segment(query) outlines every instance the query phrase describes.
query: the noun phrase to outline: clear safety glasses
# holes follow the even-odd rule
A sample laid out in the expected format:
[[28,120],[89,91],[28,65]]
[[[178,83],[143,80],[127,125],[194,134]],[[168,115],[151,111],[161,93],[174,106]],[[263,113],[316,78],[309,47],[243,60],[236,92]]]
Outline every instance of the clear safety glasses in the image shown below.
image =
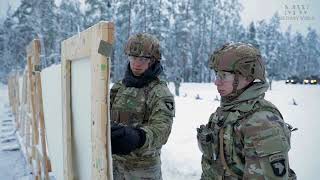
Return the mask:
[[150,61],[150,58],[142,57],[129,56],[129,60],[130,62],[135,61],[137,61],[144,64],[147,63],[151,62]]
[[230,81],[234,80],[234,76],[236,76],[232,73],[224,71],[216,71],[218,72],[214,72],[215,78],[214,76],[214,81],[218,80],[223,81]]

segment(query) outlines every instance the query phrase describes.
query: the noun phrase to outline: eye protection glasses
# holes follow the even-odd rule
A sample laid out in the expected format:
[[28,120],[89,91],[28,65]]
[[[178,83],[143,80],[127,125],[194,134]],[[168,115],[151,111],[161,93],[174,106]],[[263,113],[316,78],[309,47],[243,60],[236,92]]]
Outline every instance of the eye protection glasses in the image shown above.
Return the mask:
[[223,81],[230,81],[234,80],[234,74],[229,72],[223,71],[216,71],[218,72],[214,72],[215,78],[214,76],[214,81],[218,80]]
[[144,63],[149,63],[150,62],[150,58],[142,57],[129,56],[129,60],[130,62],[135,61],[139,61],[141,63],[146,64]]

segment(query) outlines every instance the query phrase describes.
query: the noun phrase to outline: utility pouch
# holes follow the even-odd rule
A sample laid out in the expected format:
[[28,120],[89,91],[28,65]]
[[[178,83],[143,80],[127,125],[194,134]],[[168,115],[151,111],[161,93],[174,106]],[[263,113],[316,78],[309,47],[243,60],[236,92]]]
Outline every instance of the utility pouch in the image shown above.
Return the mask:
[[212,160],[216,160],[217,155],[216,150],[214,143],[214,131],[206,126],[205,125],[201,125],[200,128],[197,128],[197,135],[198,145],[200,150],[204,155],[207,158]]

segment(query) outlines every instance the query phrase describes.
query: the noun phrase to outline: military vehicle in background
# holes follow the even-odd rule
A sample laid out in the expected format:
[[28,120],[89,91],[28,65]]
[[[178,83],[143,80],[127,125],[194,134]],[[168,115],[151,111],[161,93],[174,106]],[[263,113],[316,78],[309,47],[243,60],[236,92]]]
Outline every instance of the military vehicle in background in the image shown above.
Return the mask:
[[302,84],[303,83],[303,79],[297,76],[292,76],[288,78],[287,79],[285,83],[288,84]]
[[320,77],[315,75],[311,75],[313,76],[307,77],[303,80],[303,84],[312,84],[313,85],[320,84]]
[[287,84],[311,84],[313,85],[320,84],[320,77],[315,75],[312,75],[304,78],[302,78],[298,76],[291,76],[284,82]]

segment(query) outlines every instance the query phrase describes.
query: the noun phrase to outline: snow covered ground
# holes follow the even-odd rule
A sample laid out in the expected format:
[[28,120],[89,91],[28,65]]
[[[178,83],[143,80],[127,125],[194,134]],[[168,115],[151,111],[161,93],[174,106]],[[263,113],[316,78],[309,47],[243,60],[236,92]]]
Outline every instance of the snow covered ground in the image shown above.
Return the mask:
[[[219,94],[212,83],[202,84],[196,84],[188,83],[182,84],[180,92],[182,97],[176,97],[176,115],[173,126],[172,132],[167,144],[163,147],[162,156],[162,170],[164,179],[173,180],[191,180],[200,179],[201,173],[201,152],[199,151],[196,139],[196,128],[207,122],[210,115],[219,105],[219,102],[214,100]],[[299,179],[305,180],[318,179],[317,171],[320,166],[320,146],[319,142],[320,136],[320,85],[287,85],[282,81],[273,83],[272,91],[268,91],[266,95],[266,99],[274,103],[280,110],[285,119],[285,121],[298,129],[292,133],[292,147],[289,154],[291,168],[294,169]],[[173,84],[170,84],[171,91],[174,92]],[[196,100],[197,93],[202,99]],[[293,98],[297,104],[293,106]]]
[[24,159],[22,152],[20,151],[20,147],[17,139],[15,133],[14,117],[11,114],[11,110],[9,106],[8,97],[7,86],[0,84],[0,180],[29,180],[29,172]]
[[[176,102],[176,115],[173,126],[172,132],[167,144],[163,147],[162,154],[162,171],[164,180],[195,180],[200,178],[201,172],[200,160],[201,156],[196,139],[196,128],[202,124],[206,123],[210,115],[219,105],[219,101],[215,100],[218,94],[213,83],[187,83],[182,84],[180,92],[181,96],[175,98]],[[306,180],[313,179],[317,179],[317,171],[320,166],[320,155],[317,154],[320,152],[320,147],[319,143],[320,135],[319,109],[320,105],[320,85],[316,86],[310,85],[285,85],[284,81],[273,82],[273,90],[266,93],[266,98],[272,102],[279,108],[287,122],[300,130],[292,133],[292,147],[290,153],[290,160],[291,168],[295,170],[299,179]],[[0,151],[0,180],[20,179],[17,177],[23,177],[27,172],[21,151]],[[4,123],[5,120],[14,120],[10,116],[7,95],[7,87],[0,84],[0,123]],[[0,131],[0,137],[9,132],[6,131]],[[169,86],[173,93],[173,85],[171,82]],[[297,104],[293,106],[293,98]],[[201,98],[196,100],[197,94]],[[0,147],[4,147],[2,141]]]

